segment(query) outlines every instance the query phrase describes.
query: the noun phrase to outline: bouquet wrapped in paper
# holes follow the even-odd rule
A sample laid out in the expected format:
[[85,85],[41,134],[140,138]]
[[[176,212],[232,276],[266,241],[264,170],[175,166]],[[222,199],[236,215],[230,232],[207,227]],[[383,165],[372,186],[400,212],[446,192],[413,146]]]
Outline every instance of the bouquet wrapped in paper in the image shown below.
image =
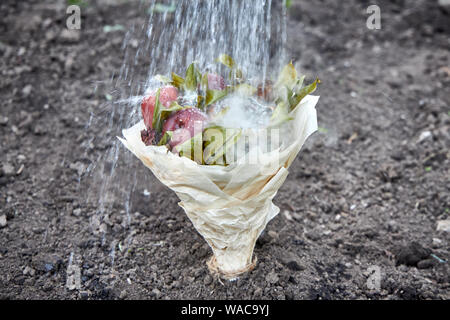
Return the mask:
[[[230,67],[234,85],[225,85],[221,76],[199,73],[191,64],[184,79],[172,73],[172,79],[159,76],[160,81],[170,85],[151,93],[142,103],[143,120],[131,128],[124,130],[121,142],[164,184],[174,191],[180,199],[180,204],[196,229],[212,248],[213,256],[208,262],[209,271],[230,279],[254,268],[256,261],[253,252],[256,241],[270,220],[280,212],[272,201],[288,175],[288,169],[309,136],[317,130],[317,119],[315,107],[320,97],[308,95],[317,87],[318,80],[308,86],[303,86],[303,78],[298,78],[292,63],[285,67],[274,84],[266,83],[264,87],[254,88],[242,80],[241,72],[230,57],[224,55],[218,60]],[[262,100],[273,102],[268,123],[258,128],[227,127],[227,114],[233,107],[227,107],[229,96],[238,95],[253,105]],[[196,96],[194,100],[179,97],[180,91],[187,92],[195,91]],[[193,100],[196,106],[188,106]]]

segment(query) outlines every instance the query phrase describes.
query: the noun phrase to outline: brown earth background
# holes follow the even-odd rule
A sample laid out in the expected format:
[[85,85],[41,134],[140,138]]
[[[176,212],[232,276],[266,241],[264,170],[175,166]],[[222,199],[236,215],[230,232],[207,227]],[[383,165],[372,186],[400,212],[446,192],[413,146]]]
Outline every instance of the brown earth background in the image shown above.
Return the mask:
[[[146,24],[147,16],[139,1],[90,1],[82,10],[83,28],[74,34],[65,30],[67,1],[0,1],[0,299],[450,299],[449,251],[450,179],[450,7],[431,0],[322,1],[294,1],[288,13],[288,55],[305,74],[322,79],[318,112],[320,130],[308,142],[290,170],[290,175],[274,201],[282,209],[258,241],[255,252],[259,259],[257,269],[233,282],[221,282],[210,276],[205,264],[212,252],[178,205],[176,195],[156,181],[140,163],[121,148],[117,165],[118,180],[108,181],[103,174],[110,167],[100,159],[112,149],[112,142],[120,130],[99,125],[88,126],[92,113],[102,118],[113,95],[110,79],[119,72],[126,57],[122,45],[127,34],[131,50],[139,48],[139,40],[126,31]],[[366,26],[368,4],[376,4],[381,8],[382,30],[370,30]],[[102,183],[111,184],[113,191],[104,200],[107,211],[99,216],[98,188]],[[124,202],[124,195],[129,194],[130,179],[138,179],[131,198]],[[147,57],[134,68],[145,71]],[[370,285],[379,272],[379,289]],[[104,26],[118,26],[117,31],[105,32]],[[97,167],[88,178],[86,168]]]

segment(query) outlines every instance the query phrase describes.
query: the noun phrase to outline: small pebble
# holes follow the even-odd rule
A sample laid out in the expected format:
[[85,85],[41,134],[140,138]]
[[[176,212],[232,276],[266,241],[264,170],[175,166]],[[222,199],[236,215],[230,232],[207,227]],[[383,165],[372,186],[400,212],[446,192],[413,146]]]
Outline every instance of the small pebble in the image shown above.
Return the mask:
[[437,238],[433,238],[433,246],[436,247],[440,247],[441,243],[442,245],[442,240],[441,240]]
[[81,215],[82,211],[80,208],[76,208],[78,209],[74,209],[72,213],[73,213],[74,216],[79,217]]
[[450,232],[450,219],[446,220],[444,220],[438,221],[437,226],[437,231]]
[[417,142],[420,143],[427,140],[431,140],[433,137],[432,133],[429,131],[425,131],[421,133]]
[[7,222],[6,215],[2,215],[1,217],[0,215],[0,228],[5,228],[7,226]]
[[22,93],[24,97],[28,97],[31,94],[33,87],[32,85],[28,85],[26,86],[22,89]]
[[124,290],[120,292],[119,298],[122,300],[126,299],[128,294],[127,293],[127,292],[128,291]]

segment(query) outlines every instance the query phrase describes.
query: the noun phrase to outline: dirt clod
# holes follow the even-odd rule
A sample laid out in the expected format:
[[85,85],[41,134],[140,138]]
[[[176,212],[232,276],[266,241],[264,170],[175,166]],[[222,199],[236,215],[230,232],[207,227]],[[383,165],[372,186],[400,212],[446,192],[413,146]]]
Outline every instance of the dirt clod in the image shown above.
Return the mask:
[[32,260],[32,264],[34,269],[41,272],[47,273],[51,272],[55,272],[59,270],[63,262],[61,258],[55,255],[49,254],[39,254],[35,256],[34,256]]
[[295,271],[299,271],[304,270],[304,266],[303,268],[299,259],[297,255],[290,253],[288,253],[281,258],[282,263],[286,265],[290,270]]
[[[406,246],[399,248],[396,255],[396,262],[398,266],[402,264],[408,266],[417,266],[420,261],[427,260],[430,256],[432,250],[425,248],[420,244],[416,242],[412,242],[412,243]],[[426,265],[428,263],[423,263]]]

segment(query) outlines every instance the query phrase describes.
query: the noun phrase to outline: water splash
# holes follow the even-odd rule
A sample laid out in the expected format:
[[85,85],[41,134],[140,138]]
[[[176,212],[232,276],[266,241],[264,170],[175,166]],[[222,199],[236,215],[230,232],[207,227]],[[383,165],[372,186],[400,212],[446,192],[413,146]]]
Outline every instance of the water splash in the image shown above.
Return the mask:
[[[274,13],[271,0],[244,1],[238,0],[222,1],[224,0],[207,1],[196,0],[192,1],[180,1],[176,11],[173,25],[175,29],[165,28],[158,39],[157,43],[163,43],[163,50],[156,50],[154,58],[166,61],[162,73],[171,70],[183,71],[191,61],[197,61],[200,69],[210,68],[214,71],[219,71],[217,65],[211,64],[220,54],[226,53],[232,56],[244,70],[249,78],[254,77],[265,79],[271,66],[270,61],[271,55],[270,48],[272,37],[272,16],[278,22],[273,25],[282,27],[283,19]],[[279,49],[285,47],[281,45]]]
[[173,71],[182,74],[189,63],[196,61],[200,69],[205,69],[222,74],[226,71],[222,65],[212,63],[222,52],[231,55],[237,62],[249,79],[257,79],[261,82],[278,72],[285,61],[286,15],[284,1],[268,0],[247,1],[243,0],[179,0],[173,13],[168,11],[162,13],[155,10],[156,1],[152,0],[147,9],[141,1],[139,11],[148,12],[147,22],[140,25],[133,25],[125,35],[122,46],[124,59],[120,70],[113,72],[109,82],[94,84],[97,94],[103,90],[108,101],[92,114],[89,120],[88,129],[94,138],[86,142],[92,163],[83,175],[90,185],[86,199],[91,204],[96,207],[100,218],[113,209],[120,210],[125,207],[129,226],[132,207],[132,193],[143,193],[144,188],[152,194],[152,186],[159,185],[133,157],[129,152],[124,152],[116,137],[121,135],[121,130],[130,127],[140,120],[140,102],[146,91],[156,87],[153,76],[157,74],[168,74]]

